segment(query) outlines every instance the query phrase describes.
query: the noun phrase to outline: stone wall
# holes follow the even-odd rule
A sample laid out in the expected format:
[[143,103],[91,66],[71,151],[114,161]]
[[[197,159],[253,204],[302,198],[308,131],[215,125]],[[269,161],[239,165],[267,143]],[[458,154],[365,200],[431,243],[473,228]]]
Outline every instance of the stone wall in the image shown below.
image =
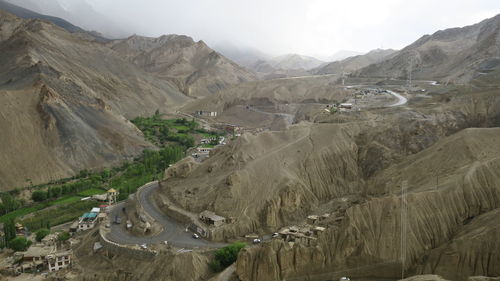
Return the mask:
[[135,246],[121,245],[111,241],[106,238],[106,231],[101,223],[99,227],[99,239],[104,249],[116,255],[125,256],[135,259],[144,260],[152,260],[157,254],[157,252],[152,250],[146,249],[142,249],[134,247]]

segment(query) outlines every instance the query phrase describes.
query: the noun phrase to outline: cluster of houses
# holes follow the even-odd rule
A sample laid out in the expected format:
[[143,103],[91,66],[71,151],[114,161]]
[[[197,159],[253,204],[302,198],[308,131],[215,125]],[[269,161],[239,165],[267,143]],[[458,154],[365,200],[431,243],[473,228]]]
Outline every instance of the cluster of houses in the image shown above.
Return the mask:
[[71,225],[70,230],[71,233],[78,232],[93,229],[97,224],[105,219],[109,210],[109,206],[110,206],[116,203],[118,198],[119,192],[111,187],[105,194],[93,195],[92,198],[98,201],[108,203],[93,208],[88,212],[84,213],[80,218]]
[[200,146],[196,147],[196,151],[191,155],[196,159],[201,160],[207,157],[208,157],[209,153],[215,148],[206,146],[208,144],[212,144],[216,143],[215,146],[226,145],[226,138],[223,136],[214,136],[216,137],[208,138],[202,138],[200,141]]
[[328,224],[327,221],[337,221],[342,219],[343,217],[332,216],[328,213],[321,215],[312,215],[308,216],[305,224],[300,226],[293,226],[285,227],[279,230],[273,237],[289,242],[298,242],[302,244],[310,246],[315,245],[317,238],[321,233],[325,231],[324,225]]
[[51,233],[46,236],[40,241],[30,246],[26,251],[16,252],[11,256],[4,259],[0,262],[0,273],[8,275],[18,275],[21,273],[34,273],[47,271],[50,272],[57,271],[71,266],[72,262],[72,252],[68,246],[61,243],[58,246],[58,233]]

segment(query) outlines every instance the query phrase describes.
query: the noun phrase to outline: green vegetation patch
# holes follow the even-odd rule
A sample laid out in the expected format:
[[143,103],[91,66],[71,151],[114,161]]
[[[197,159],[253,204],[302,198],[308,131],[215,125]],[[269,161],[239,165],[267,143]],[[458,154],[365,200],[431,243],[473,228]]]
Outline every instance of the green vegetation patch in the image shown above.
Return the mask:
[[85,197],[89,197],[95,195],[106,193],[106,191],[105,189],[97,188],[91,188],[89,189],[88,189],[78,193],[78,196]]
[[27,227],[31,231],[35,231],[44,228],[48,228],[51,226],[57,225],[72,221],[76,219],[81,216],[84,212],[88,212],[91,208],[99,206],[99,202],[90,200],[80,201],[82,200],[68,204],[58,205],[56,207],[50,208],[45,209],[34,212],[29,218],[22,219],[20,223]]
[[236,242],[224,247],[217,250],[214,255],[214,259],[209,264],[210,268],[215,272],[219,272],[226,268],[235,262],[237,258],[239,252],[242,248],[246,247],[246,244],[242,242]]

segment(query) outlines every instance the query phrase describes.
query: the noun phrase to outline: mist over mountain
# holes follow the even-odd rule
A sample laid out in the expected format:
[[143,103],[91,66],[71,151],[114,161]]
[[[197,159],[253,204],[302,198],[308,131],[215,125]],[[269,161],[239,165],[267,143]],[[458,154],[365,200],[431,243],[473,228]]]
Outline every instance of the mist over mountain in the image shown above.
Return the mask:
[[238,46],[229,42],[219,42],[212,46],[212,48],[220,53],[226,57],[243,66],[250,68],[258,61],[267,60],[271,58],[271,55],[265,53],[255,48],[244,46]]
[[341,50],[336,52],[333,55],[324,57],[320,57],[321,60],[328,62],[332,62],[341,60],[346,59],[346,58],[365,54],[362,52],[346,50]]
[[375,63],[381,62],[398,51],[390,49],[384,50],[380,49],[376,49],[362,55],[357,55],[341,60],[332,62],[311,70],[311,73],[318,74],[335,74],[350,73]]
[[87,0],[74,0],[70,1],[48,0],[3,0],[11,3],[31,10],[38,13],[59,17],[68,21],[86,30],[102,33],[104,37],[111,38],[121,38],[129,36],[130,32],[122,29],[118,23],[114,22],[104,15],[98,12],[89,4]]

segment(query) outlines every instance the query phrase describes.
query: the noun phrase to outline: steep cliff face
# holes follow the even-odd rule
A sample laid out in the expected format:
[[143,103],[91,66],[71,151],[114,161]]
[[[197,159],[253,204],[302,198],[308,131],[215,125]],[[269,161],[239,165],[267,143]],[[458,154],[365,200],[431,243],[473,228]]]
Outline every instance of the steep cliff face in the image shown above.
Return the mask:
[[58,178],[71,176],[83,169],[97,169],[113,165],[136,156],[149,144],[144,141],[141,133],[127,120],[139,115],[150,115],[158,108],[163,112],[172,111],[189,100],[172,83],[156,78],[117,56],[115,52],[101,43],[87,40],[45,21],[35,20],[23,20],[0,10],[0,127],[2,131],[0,153],[0,189],[4,190],[27,185],[30,180],[35,184],[47,182]]
[[[345,217],[339,228],[331,227],[319,238],[317,247],[289,246],[282,241],[242,250],[237,262],[237,273],[241,280],[281,280],[299,276],[324,277],[326,272],[348,271],[372,275],[376,272],[394,278],[401,273],[401,200],[399,190],[403,179],[408,181],[407,215],[403,221],[406,225],[406,268],[409,273],[417,271],[427,273],[439,273],[445,278],[465,280],[470,275],[496,276],[500,274],[497,252],[499,242],[495,235],[499,226],[497,220],[484,221],[497,215],[500,204],[500,168],[499,144],[500,129],[469,129],[442,140],[430,148],[421,152],[375,176],[373,181],[368,182],[369,191],[381,195],[366,202],[347,209]],[[439,163],[449,169],[437,188],[434,184],[436,180],[428,174]],[[464,141],[470,150],[463,150]]]
[[[169,197],[182,207],[196,213],[208,209],[227,217],[235,217],[236,221],[217,230],[214,238],[219,239],[244,235],[251,232],[275,231],[281,226],[301,220],[320,204],[335,198],[350,194],[360,194],[363,184],[359,181],[360,175],[357,163],[357,147],[352,141],[350,135],[355,128],[348,128],[344,126],[331,124],[304,125],[292,126],[289,130],[276,132],[266,132],[256,135],[245,134],[235,142],[213,153],[208,160],[192,168],[190,173],[181,177],[171,177],[162,183],[162,194]],[[201,195],[204,199],[198,200]]]

